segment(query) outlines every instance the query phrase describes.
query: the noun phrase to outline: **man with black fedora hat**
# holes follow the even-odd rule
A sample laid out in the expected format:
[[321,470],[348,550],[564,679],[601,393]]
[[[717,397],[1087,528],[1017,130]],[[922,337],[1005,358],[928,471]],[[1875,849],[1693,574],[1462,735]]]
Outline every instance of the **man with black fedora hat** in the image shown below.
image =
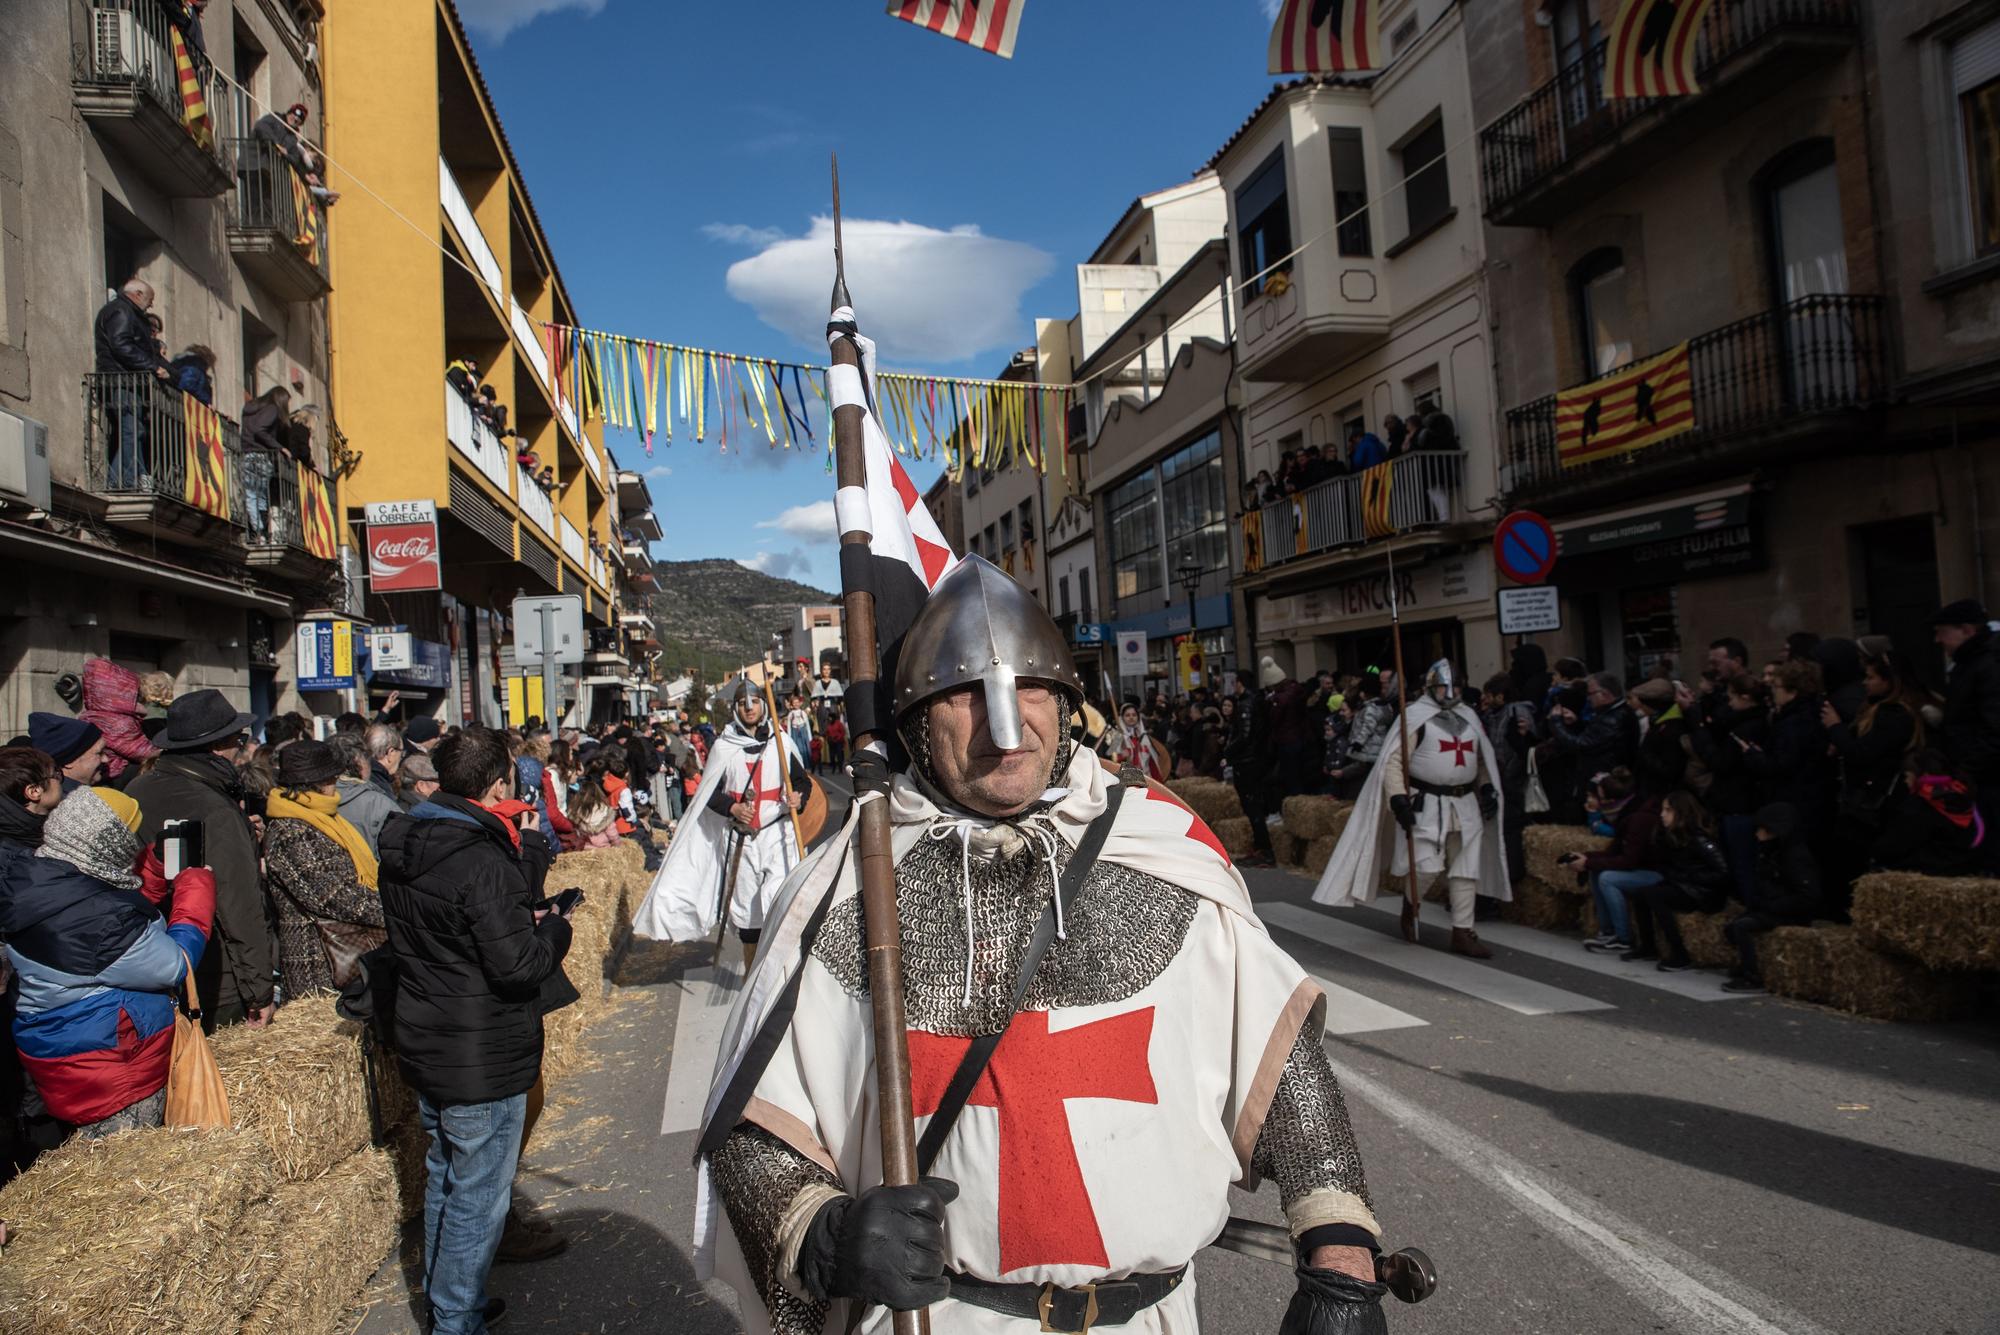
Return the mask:
[[214,872],[216,899],[213,945],[197,968],[197,984],[209,1002],[203,1021],[205,1029],[242,1021],[258,1026],[268,1023],[275,1009],[274,960],[256,838],[241,806],[238,764],[248,739],[251,716],[238,710],[216,689],[202,689],[179,696],[168,707],[165,725],[154,739],[162,752],[151,769],[126,786],[145,814],[140,837],[154,842],[165,822],[183,819],[201,821],[205,863]]

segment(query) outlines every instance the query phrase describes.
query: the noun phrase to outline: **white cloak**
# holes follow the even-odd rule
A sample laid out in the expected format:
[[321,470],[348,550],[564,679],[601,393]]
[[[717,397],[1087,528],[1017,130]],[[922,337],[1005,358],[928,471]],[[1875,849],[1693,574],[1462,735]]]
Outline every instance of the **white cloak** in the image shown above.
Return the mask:
[[[690,798],[674,836],[633,922],[634,935],[650,939],[683,942],[709,938],[716,930],[735,848],[729,820],[707,807],[716,786],[757,739],[733,720],[715,736],[695,794]],[[737,927],[759,926],[778,898],[779,884],[797,859],[797,848],[788,818],[770,822],[750,837],[753,845],[746,849],[730,920]],[[769,765],[773,745],[786,765],[798,753],[781,729],[776,731],[761,757]]]
[[[1403,725],[1392,720],[1381,750],[1312,896],[1315,902],[1341,907],[1362,905],[1382,894],[1402,895],[1403,885],[1390,879],[1407,868],[1404,834],[1395,821],[1384,794],[1386,761],[1400,753],[1396,730]],[[1485,821],[1477,852],[1479,865],[1478,892],[1503,900],[1512,900],[1502,833],[1503,808]],[[1456,707],[1470,720],[1471,735],[1476,735],[1486,783],[1500,794],[1501,781],[1492,747],[1476,717],[1462,705]],[[1440,711],[1428,694],[1406,706],[1411,737]],[[1426,889],[1424,872],[1419,871],[1419,893]],[[1434,805],[1442,799],[1426,795],[1426,805]]]

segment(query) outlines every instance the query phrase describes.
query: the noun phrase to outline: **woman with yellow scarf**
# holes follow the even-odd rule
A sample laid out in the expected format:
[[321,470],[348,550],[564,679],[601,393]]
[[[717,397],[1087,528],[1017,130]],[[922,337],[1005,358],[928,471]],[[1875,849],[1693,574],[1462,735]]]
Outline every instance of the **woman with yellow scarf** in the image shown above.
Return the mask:
[[302,739],[286,745],[277,756],[277,783],[267,800],[264,853],[267,883],[277,910],[282,988],[288,998],[338,987],[347,959],[387,940],[377,884],[378,862],[359,830],[341,815],[335,781],[342,770],[335,749],[321,741]]

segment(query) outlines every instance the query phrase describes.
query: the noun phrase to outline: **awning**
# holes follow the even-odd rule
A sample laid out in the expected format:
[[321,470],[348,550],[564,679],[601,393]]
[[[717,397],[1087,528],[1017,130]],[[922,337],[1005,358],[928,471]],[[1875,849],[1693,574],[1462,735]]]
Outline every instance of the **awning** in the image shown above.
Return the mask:
[[89,546],[9,523],[0,523],[0,551],[57,568],[126,580],[139,585],[199,596],[218,603],[276,613],[289,618],[294,613],[291,599],[263,589],[236,584],[149,558],[139,558],[129,553]]

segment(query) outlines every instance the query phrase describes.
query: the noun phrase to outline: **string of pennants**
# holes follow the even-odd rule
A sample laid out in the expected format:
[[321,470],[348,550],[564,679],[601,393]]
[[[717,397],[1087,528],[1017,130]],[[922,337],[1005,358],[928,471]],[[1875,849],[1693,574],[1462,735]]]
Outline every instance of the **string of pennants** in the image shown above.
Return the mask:
[[[585,418],[637,433],[650,457],[657,436],[670,446],[678,429],[683,439],[740,452],[752,447],[823,451],[832,469],[831,405],[824,366],[743,355],[551,323],[543,327],[557,395]],[[882,371],[877,377],[876,416],[898,454],[917,460],[940,460],[955,481],[967,466],[990,472],[1024,466],[1066,476],[1075,386]]]

